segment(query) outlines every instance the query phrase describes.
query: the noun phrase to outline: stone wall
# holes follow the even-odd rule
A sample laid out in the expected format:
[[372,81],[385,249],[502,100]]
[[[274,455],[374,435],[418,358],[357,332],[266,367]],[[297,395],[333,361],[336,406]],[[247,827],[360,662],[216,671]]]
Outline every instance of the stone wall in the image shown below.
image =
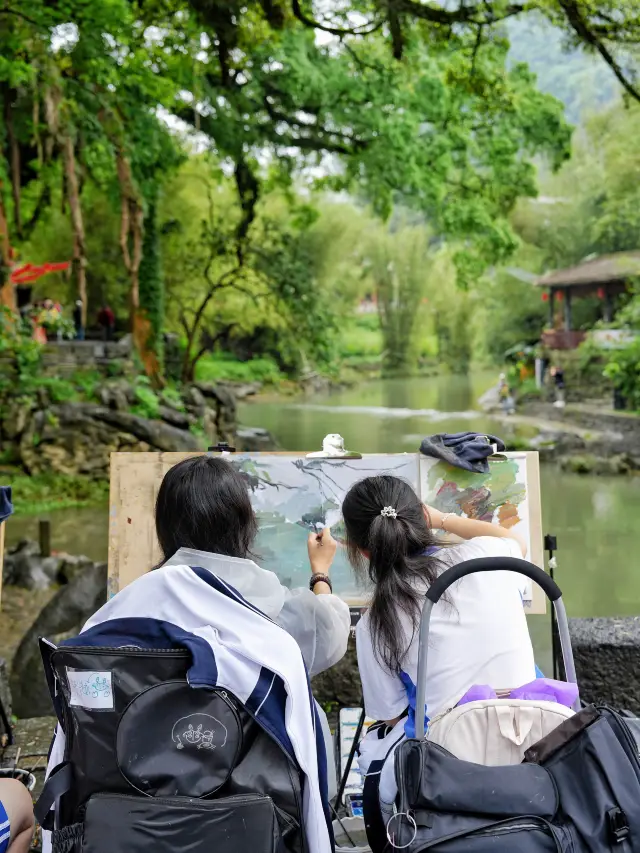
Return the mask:
[[118,341],[109,342],[88,340],[84,341],[67,341],[51,342],[45,345],[42,352],[42,366],[45,374],[63,377],[68,377],[80,370],[106,370],[115,363],[120,362],[123,367],[130,362],[132,355],[132,345],[131,336],[127,335]]
[[581,698],[585,701],[609,705],[620,710],[627,710],[640,716],[640,615],[639,617],[570,619],[570,630]]
[[[79,402],[52,403],[44,387],[34,398],[10,398],[6,403],[0,423],[0,449],[12,451],[15,459],[31,474],[52,471],[64,474],[79,474],[100,477],[108,476],[110,453],[117,451],[197,451],[222,441],[234,443],[237,431],[237,410],[236,397],[232,389],[222,384],[197,383],[184,389],[179,403],[164,402],[159,408],[157,419],[150,419],[131,413],[130,409],[136,402],[135,389],[126,379],[106,380],[98,390],[99,403]],[[247,432],[246,439],[252,449],[259,444],[261,449],[267,449],[268,436]],[[196,426],[204,432],[204,436],[190,431]]]

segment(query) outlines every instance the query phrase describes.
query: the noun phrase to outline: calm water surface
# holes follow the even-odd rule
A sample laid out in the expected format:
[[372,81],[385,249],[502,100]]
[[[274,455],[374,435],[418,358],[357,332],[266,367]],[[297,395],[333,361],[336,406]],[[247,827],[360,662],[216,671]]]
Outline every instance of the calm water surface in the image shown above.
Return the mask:
[[[265,427],[273,433],[282,448],[294,451],[318,450],[326,433],[342,433],[349,448],[362,452],[391,452],[417,450],[421,438],[429,433],[473,430],[498,434],[508,443],[515,434],[524,435],[523,428],[503,425],[474,410],[477,399],[495,380],[495,374],[481,374],[469,377],[436,377],[372,382],[334,394],[303,399],[267,399],[241,406],[240,417],[243,425]],[[640,503],[640,477],[616,478],[571,475],[543,465],[542,474],[542,504],[545,533],[556,534],[559,544],[557,579],[562,589],[570,616],[640,615],[640,524],[637,520]],[[53,547],[105,560],[107,553],[107,508],[50,512]],[[37,537],[37,519],[25,517],[13,518],[7,529],[9,543],[24,536]],[[541,660],[547,656],[548,620],[531,616],[531,625]]]

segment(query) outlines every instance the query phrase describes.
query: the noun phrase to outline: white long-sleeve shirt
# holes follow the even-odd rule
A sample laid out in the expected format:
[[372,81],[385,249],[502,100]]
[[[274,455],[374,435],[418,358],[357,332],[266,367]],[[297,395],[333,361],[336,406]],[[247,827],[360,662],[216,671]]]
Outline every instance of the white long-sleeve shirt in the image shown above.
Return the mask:
[[309,589],[289,590],[281,584],[275,573],[262,568],[250,560],[225,556],[183,547],[163,565],[182,565],[199,566],[208,569],[232,586],[248,601],[288,632],[298,642],[310,677],[314,677],[339,662],[346,653],[351,623],[348,605],[336,595],[330,594],[316,595]]

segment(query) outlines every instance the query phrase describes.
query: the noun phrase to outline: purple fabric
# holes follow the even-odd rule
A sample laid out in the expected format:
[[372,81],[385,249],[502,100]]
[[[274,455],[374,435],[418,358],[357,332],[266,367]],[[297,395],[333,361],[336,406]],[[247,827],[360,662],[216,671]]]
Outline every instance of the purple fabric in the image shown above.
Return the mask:
[[463,705],[475,701],[493,699],[497,698],[494,690],[489,685],[474,685],[465,694],[458,703],[458,705]]
[[558,703],[571,708],[578,697],[578,684],[558,681],[546,678],[542,678],[533,681],[512,691],[509,698],[518,699],[540,701],[549,701]]
[[[539,678],[513,690],[506,698],[535,701],[544,701],[555,702],[571,708],[578,696],[578,684],[558,681],[546,678]],[[496,693],[489,685],[473,685],[464,695],[458,703],[458,706],[475,701],[494,699],[498,698]]]

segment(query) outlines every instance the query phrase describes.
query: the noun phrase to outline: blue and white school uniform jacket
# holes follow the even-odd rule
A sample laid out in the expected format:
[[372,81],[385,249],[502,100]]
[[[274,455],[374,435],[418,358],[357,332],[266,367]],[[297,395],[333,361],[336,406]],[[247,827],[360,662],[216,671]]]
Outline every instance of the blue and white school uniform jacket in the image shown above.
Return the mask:
[[[293,637],[246,600],[228,583],[208,569],[179,565],[168,565],[142,576],[118,593],[89,620],[81,633],[82,645],[101,646],[166,646],[166,641],[189,648],[193,661],[187,677],[190,685],[226,688],[246,705],[256,719],[297,763],[305,777],[303,788],[303,825],[310,853],[329,853],[333,846],[327,791],[327,762],[325,745],[300,648]],[[58,726],[48,765],[47,776],[64,758],[65,736]],[[43,833],[43,852],[51,853],[50,833]]]

